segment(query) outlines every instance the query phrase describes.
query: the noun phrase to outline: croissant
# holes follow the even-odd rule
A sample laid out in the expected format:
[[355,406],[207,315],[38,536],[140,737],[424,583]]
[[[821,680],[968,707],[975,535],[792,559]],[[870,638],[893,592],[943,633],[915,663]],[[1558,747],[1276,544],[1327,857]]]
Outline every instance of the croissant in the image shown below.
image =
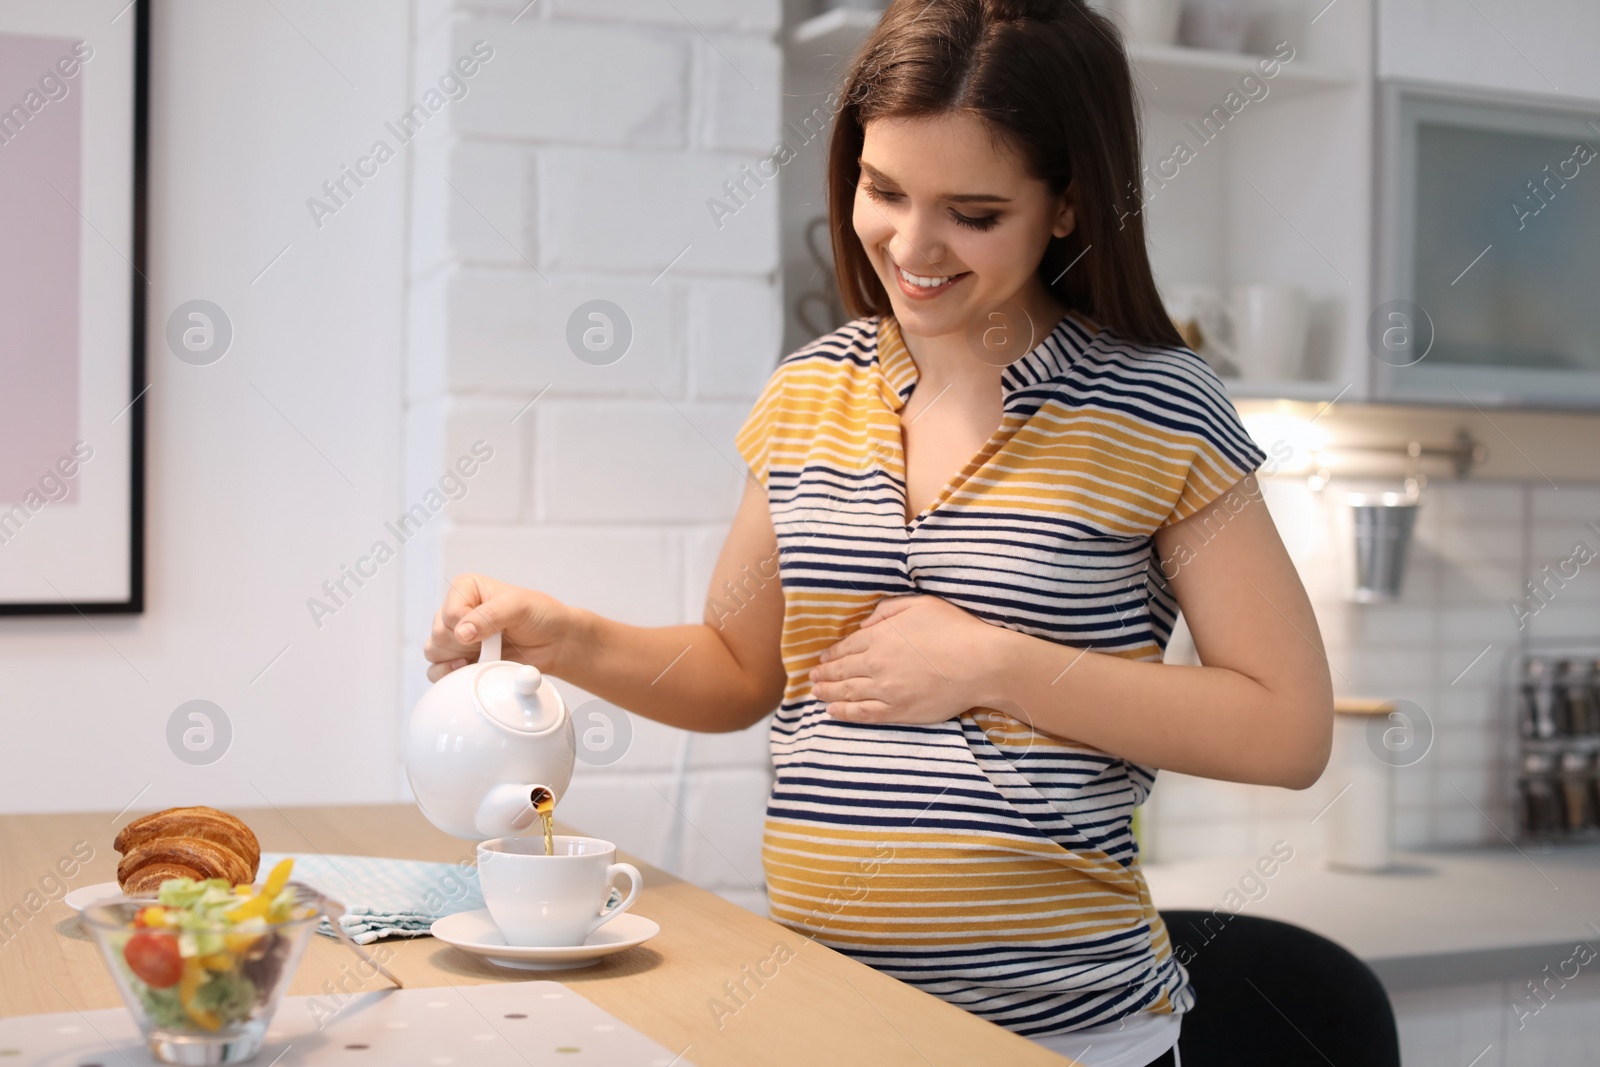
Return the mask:
[[185,807],[169,809],[136,819],[125,826],[114,841],[114,848],[123,855],[116,874],[123,892],[131,895],[155,893],[165,879],[183,877],[196,879],[223,878],[234,884],[254,882],[260,859],[259,844],[253,832],[237,817],[210,807]]
[[151,862],[137,868],[125,879],[119,879],[124,893],[131,896],[152,896],[157,894],[162,883],[168,879],[185,878],[204,881],[205,875],[194,868],[177,863]]

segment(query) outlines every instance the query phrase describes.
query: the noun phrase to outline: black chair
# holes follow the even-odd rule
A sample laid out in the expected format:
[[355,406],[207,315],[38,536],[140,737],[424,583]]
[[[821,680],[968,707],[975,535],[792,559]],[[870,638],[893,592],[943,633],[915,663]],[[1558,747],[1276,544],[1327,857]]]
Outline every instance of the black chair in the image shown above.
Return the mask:
[[1328,1067],[1400,1067],[1399,1043],[1391,1004],[1377,976],[1353,954],[1326,938],[1290,924],[1218,909],[1214,912],[1179,910],[1162,912],[1176,956],[1189,973],[1196,995],[1195,1007],[1183,1017],[1179,1046],[1183,1067]]

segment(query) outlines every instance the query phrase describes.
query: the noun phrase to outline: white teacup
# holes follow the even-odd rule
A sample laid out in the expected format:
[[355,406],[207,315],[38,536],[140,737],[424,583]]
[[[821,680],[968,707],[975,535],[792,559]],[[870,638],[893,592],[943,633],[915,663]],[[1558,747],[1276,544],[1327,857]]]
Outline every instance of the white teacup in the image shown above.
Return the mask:
[[[554,855],[545,855],[542,835],[493,839],[480,843],[477,850],[480,883],[487,909],[508,945],[530,947],[580,946],[601,925],[631,907],[642,887],[642,875],[632,864],[615,862],[616,845],[600,839],[565,835],[554,836]],[[618,906],[605,908],[617,874],[627,874],[631,888]]]

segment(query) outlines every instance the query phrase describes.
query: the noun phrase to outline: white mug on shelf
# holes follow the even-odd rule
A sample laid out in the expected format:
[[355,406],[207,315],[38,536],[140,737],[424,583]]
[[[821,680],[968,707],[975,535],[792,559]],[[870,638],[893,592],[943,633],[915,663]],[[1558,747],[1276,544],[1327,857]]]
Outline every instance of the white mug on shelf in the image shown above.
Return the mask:
[[1176,42],[1183,0],[1104,0],[1094,5],[1112,16],[1120,25],[1128,43],[1147,45],[1170,46]]
[[1183,0],[1179,36],[1180,43],[1190,47],[1229,52],[1240,52],[1244,47],[1250,19],[1250,11],[1245,0]]
[[1311,13],[1305,0],[1265,0],[1250,14],[1243,49],[1250,54],[1269,56],[1277,54],[1280,44],[1286,43],[1298,52],[1304,49],[1309,35]]
[[1226,345],[1226,311],[1221,288],[1213,285],[1191,284],[1161,286],[1164,306],[1188,346],[1203,357],[1220,376],[1238,377],[1238,368],[1223,350]]
[[1236,287],[1229,294],[1227,317],[1231,335],[1230,353],[1243,379],[1261,381],[1295,380],[1303,376],[1308,330],[1308,303],[1304,291],[1292,286],[1255,284]]
[[1184,284],[1162,288],[1165,307],[1181,332],[1190,326],[1198,329],[1200,345],[1195,349],[1221,376],[1259,382],[1293,381],[1304,377],[1309,330],[1309,301],[1303,290],[1292,286],[1257,284],[1234,287],[1226,292],[1216,286]]

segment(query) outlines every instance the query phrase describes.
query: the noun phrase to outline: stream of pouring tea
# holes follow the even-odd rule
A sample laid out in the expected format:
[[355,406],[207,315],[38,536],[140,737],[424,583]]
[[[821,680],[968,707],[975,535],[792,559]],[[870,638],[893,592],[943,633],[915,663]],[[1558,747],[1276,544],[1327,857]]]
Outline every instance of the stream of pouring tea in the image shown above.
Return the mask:
[[554,855],[553,838],[553,815],[554,797],[550,792],[541,789],[536,794],[534,800],[535,809],[542,823],[545,855],[550,856]]

